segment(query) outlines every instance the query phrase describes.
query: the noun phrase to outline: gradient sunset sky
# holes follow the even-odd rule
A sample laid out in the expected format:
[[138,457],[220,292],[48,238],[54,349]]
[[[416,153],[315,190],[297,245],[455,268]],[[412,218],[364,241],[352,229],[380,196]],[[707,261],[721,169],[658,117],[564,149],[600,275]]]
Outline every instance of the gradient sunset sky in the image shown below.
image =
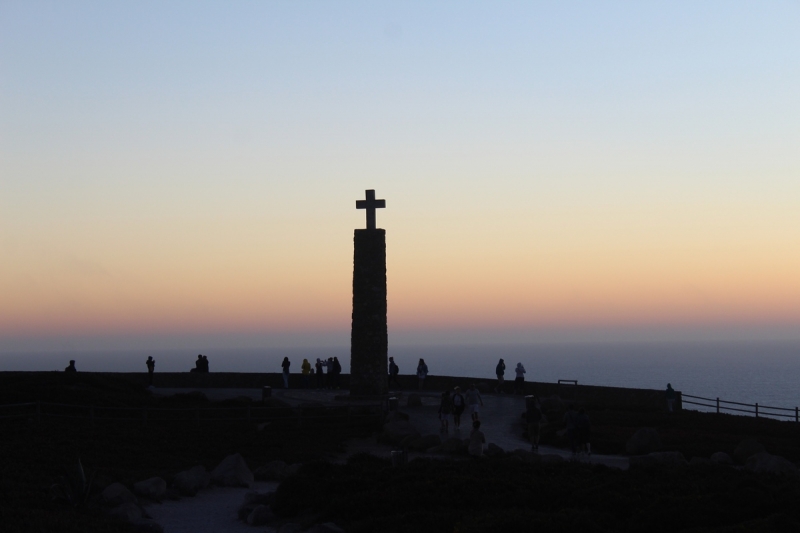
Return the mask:
[[800,2],[245,2],[52,2],[3,0],[0,11],[0,351],[187,346],[252,347],[349,342],[353,229],[365,226],[355,203],[369,187],[388,202],[377,223],[387,230],[390,343],[712,339],[800,339]]

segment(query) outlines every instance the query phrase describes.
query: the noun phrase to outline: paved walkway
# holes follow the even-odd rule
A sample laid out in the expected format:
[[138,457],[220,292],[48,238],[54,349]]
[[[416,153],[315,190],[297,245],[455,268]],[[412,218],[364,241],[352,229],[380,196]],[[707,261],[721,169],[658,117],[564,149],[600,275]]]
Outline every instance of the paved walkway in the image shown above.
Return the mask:
[[[530,443],[522,437],[523,429],[521,415],[525,409],[524,397],[504,394],[482,394],[484,405],[480,411],[481,428],[486,437],[487,443],[494,443],[507,452],[520,448],[530,450]],[[421,394],[422,406],[408,408],[406,404],[408,395],[418,391],[399,391],[401,411],[409,413],[411,422],[423,435],[434,434],[444,435],[440,433],[440,422],[437,414],[440,392],[425,391]],[[335,405],[342,405],[343,401],[335,398],[348,395],[346,390],[287,389],[273,389],[273,396],[294,406],[306,403],[319,403]],[[200,391],[213,401],[239,397],[248,397],[254,400],[261,400],[262,389],[152,389],[153,394],[164,395]],[[368,452],[380,456],[390,456],[391,446],[376,444],[374,439],[361,439],[349,442],[347,456],[361,452]],[[594,454],[589,457],[579,457],[581,461],[624,469],[628,469],[629,463],[628,457]],[[460,431],[451,428],[448,435],[466,439],[471,429],[470,415],[464,414]],[[540,445],[539,454],[556,454],[568,459],[574,458],[570,451],[550,446]]]

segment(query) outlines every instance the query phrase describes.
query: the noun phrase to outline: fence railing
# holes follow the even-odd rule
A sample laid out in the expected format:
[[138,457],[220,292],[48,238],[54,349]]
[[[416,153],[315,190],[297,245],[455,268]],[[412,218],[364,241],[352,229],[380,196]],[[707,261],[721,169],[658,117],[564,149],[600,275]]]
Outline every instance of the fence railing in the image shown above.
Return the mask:
[[725,400],[718,398],[708,398],[689,395],[682,392],[681,396],[683,404],[688,404],[715,409],[716,414],[725,411],[730,411],[754,415],[756,417],[764,416],[769,417],[794,419],[794,421],[800,423],[800,408],[796,407],[792,408],[788,408],[759,405],[758,403],[750,404]]
[[327,406],[272,407],[255,405],[228,407],[158,408],[152,407],[122,407],[66,404],[46,402],[29,402],[25,403],[0,405],[0,419],[26,418],[41,421],[46,418],[85,419],[93,425],[100,422],[134,422],[143,424],[165,422],[192,422],[198,425],[202,423],[227,421],[268,422],[282,421],[288,423],[281,427],[290,426],[301,427],[305,421],[328,421],[343,422],[348,425],[380,420],[384,410],[383,404]]

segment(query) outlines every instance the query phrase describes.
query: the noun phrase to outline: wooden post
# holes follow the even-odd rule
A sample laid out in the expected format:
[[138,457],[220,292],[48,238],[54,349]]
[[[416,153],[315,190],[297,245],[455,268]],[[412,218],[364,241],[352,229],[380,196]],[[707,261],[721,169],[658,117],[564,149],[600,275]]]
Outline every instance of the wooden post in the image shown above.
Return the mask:
[[758,418],[759,416],[759,412],[758,403],[756,403],[755,406],[755,417]]
[[716,399],[716,413],[719,414],[720,412],[720,401],[718,397]]

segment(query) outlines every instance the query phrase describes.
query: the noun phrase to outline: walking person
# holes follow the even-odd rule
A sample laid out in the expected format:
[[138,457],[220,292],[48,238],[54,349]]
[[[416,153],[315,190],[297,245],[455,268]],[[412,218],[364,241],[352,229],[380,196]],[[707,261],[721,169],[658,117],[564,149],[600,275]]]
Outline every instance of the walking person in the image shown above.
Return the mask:
[[316,388],[319,389],[324,389],[324,377],[323,370],[324,364],[319,357],[317,358],[315,366]]
[[503,391],[505,366],[504,360],[501,358],[496,366],[497,385],[494,391],[502,394]]
[[461,416],[466,408],[465,400],[462,394],[461,395],[460,387],[456,386],[452,397],[453,409],[453,415],[454,427],[456,430],[460,429]]
[[155,366],[155,362],[152,356],[148,356],[147,361],[146,359],[146,364],[148,371],[148,378],[149,386],[153,386],[153,378]]
[[670,383],[668,382],[665,395],[667,404],[667,412],[672,413],[674,409],[674,405],[676,397],[676,394]]
[[391,387],[393,382],[398,389],[400,388],[399,382],[398,384],[397,378],[399,371],[399,367],[394,361],[393,357],[389,357],[389,364],[388,371],[389,369],[388,386]]
[[563,419],[566,427],[567,435],[569,439],[570,445],[573,455],[577,455],[577,420],[578,414],[575,410],[574,405],[570,404],[566,413],[565,414]]
[[445,390],[442,395],[438,412],[441,424],[441,430],[445,433],[449,433],[449,426],[453,416],[453,402],[451,398],[449,390]]
[[579,453],[585,453],[589,456],[591,456],[590,434],[590,421],[587,413],[586,413],[584,408],[581,408],[578,413],[576,420],[576,425],[578,445]]
[[478,457],[483,457],[483,445],[485,442],[485,436],[482,431],[480,431],[481,422],[478,420],[473,420],[473,429],[471,432],[468,447],[468,452],[471,456]]
[[474,383],[472,383],[465,394],[465,400],[467,409],[470,413],[473,423],[479,419],[479,405],[483,406],[482,398]]
[[428,374],[428,368],[424,361],[424,359],[420,358],[417,369],[418,385],[418,389],[422,390],[424,386],[424,381]]
[[525,380],[524,375],[526,372],[524,367],[521,362],[518,362],[516,366],[515,371],[516,375],[514,385],[514,390],[515,394],[524,394],[524,386]]
[[308,389],[310,384],[310,376],[312,369],[310,364],[307,359],[304,358],[301,367],[301,371],[303,378],[303,384],[304,388]]
[[288,358],[286,356],[281,364],[283,370],[282,375],[284,384],[284,388],[288,389],[289,387],[290,362]]
[[538,451],[542,418],[543,418],[540,405],[537,398],[534,397],[530,403],[527,411],[526,412],[526,418],[528,426],[528,434],[532,447],[532,451]]

